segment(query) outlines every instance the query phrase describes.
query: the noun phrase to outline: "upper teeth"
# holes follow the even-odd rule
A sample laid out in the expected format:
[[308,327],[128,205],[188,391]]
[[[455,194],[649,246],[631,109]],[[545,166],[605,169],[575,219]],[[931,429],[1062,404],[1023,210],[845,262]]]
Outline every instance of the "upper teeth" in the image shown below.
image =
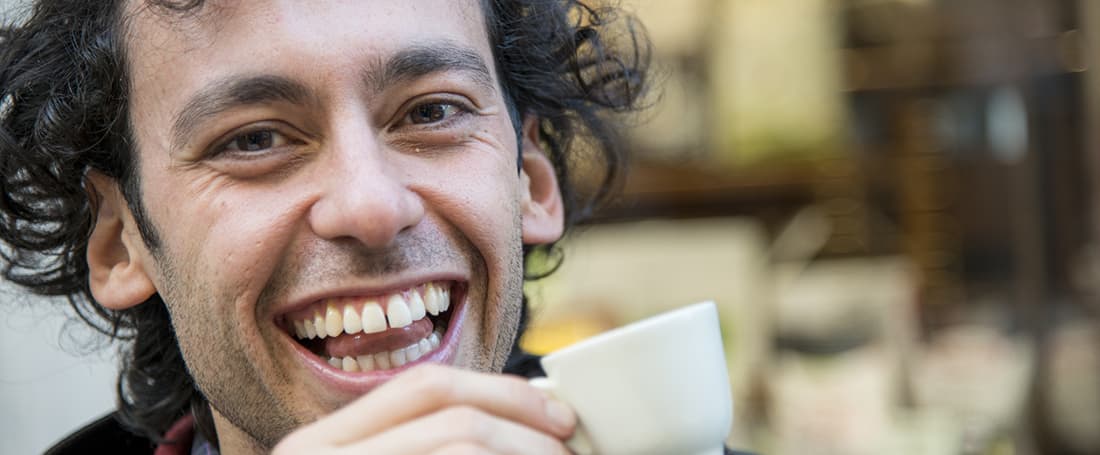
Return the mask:
[[448,310],[450,303],[449,288],[438,284],[428,284],[422,287],[384,297],[375,297],[363,299],[331,299],[324,303],[324,307],[314,309],[312,314],[307,313],[292,321],[296,337],[306,339],[333,337],[343,334],[383,332],[389,328],[399,328],[407,326],[429,314],[434,316]]

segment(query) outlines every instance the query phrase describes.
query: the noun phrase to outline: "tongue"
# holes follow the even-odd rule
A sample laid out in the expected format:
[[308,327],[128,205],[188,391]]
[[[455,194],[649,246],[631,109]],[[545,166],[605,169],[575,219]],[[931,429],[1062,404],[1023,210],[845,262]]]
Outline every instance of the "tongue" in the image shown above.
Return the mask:
[[434,327],[433,323],[425,317],[405,327],[369,334],[359,333],[352,335],[344,334],[324,339],[321,354],[326,356],[340,358],[348,356],[354,357],[399,349],[405,347],[430,335]]

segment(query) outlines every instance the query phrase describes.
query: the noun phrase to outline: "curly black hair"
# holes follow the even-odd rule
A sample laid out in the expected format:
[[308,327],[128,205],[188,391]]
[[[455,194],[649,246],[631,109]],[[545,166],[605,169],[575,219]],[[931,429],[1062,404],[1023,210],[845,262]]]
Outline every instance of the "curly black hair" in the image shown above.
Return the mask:
[[[187,371],[164,303],[157,294],[140,305],[119,312],[97,305],[90,291],[86,247],[94,224],[97,201],[84,176],[92,169],[118,181],[145,243],[155,250],[159,243],[143,209],[129,117],[125,6],[122,0],[38,0],[26,21],[0,30],[0,236],[4,278],[37,294],[64,297],[81,320],[110,338],[127,341],[117,387],[120,420],[135,432],[158,441],[170,425],[185,413],[192,412],[203,435],[216,442],[209,406]],[[618,133],[620,116],[640,108],[649,72],[649,43],[641,27],[614,5],[592,5],[580,0],[481,0],[500,80],[517,134],[522,117],[532,115],[540,119],[539,136],[556,170],[564,200],[567,228],[576,224],[612,194],[624,167],[625,153]],[[527,279],[551,273],[561,259],[550,244],[524,249]],[[145,0],[163,14],[187,14],[204,5],[202,0]],[[586,178],[597,177],[591,191],[579,191],[575,174],[584,165]],[[529,263],[537,251],[541,258],[558,258],[534,273]]]

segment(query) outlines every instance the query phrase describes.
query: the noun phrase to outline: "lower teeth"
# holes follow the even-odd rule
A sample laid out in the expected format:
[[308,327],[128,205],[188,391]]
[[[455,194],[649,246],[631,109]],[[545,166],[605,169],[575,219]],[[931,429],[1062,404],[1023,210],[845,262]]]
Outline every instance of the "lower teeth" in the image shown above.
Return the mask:
[[433,331],[430,335],[408,346],[396,350],[358,356],[332,357],[328,357],[328,363],[335,368],[350,372],[365,372],[397,368],[417,360],[440,346],[442,333]]

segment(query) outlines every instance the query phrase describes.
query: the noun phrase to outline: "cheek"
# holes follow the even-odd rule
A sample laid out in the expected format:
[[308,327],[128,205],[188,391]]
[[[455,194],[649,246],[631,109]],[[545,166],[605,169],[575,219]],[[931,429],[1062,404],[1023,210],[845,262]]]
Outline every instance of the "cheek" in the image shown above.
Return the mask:
[[417,189],[429,207],[458,229],[488,257],[494,256],[490,252],[506,246],[502,241],[517,234],[519,230],[519,174],[513,161],[507,158],[501,159],[502,151],[493,149],[492,159],[470,159],[457,162],[443,171],[432,173],[436,176]]
[[150,215],[160,234],[167,254],[173,258],[175,266],[184,269],[175,271],[195,284],[204,283],[222,297],[235,298],[255,287],[255,280],[264,278],[275,267],[300,214],[308,202],[293,198],[293,193],[277,187],[250,187],[222,182],[215,178],[207,179],[200,178],[174,187],[185,189],[150,204],[160,210]]

